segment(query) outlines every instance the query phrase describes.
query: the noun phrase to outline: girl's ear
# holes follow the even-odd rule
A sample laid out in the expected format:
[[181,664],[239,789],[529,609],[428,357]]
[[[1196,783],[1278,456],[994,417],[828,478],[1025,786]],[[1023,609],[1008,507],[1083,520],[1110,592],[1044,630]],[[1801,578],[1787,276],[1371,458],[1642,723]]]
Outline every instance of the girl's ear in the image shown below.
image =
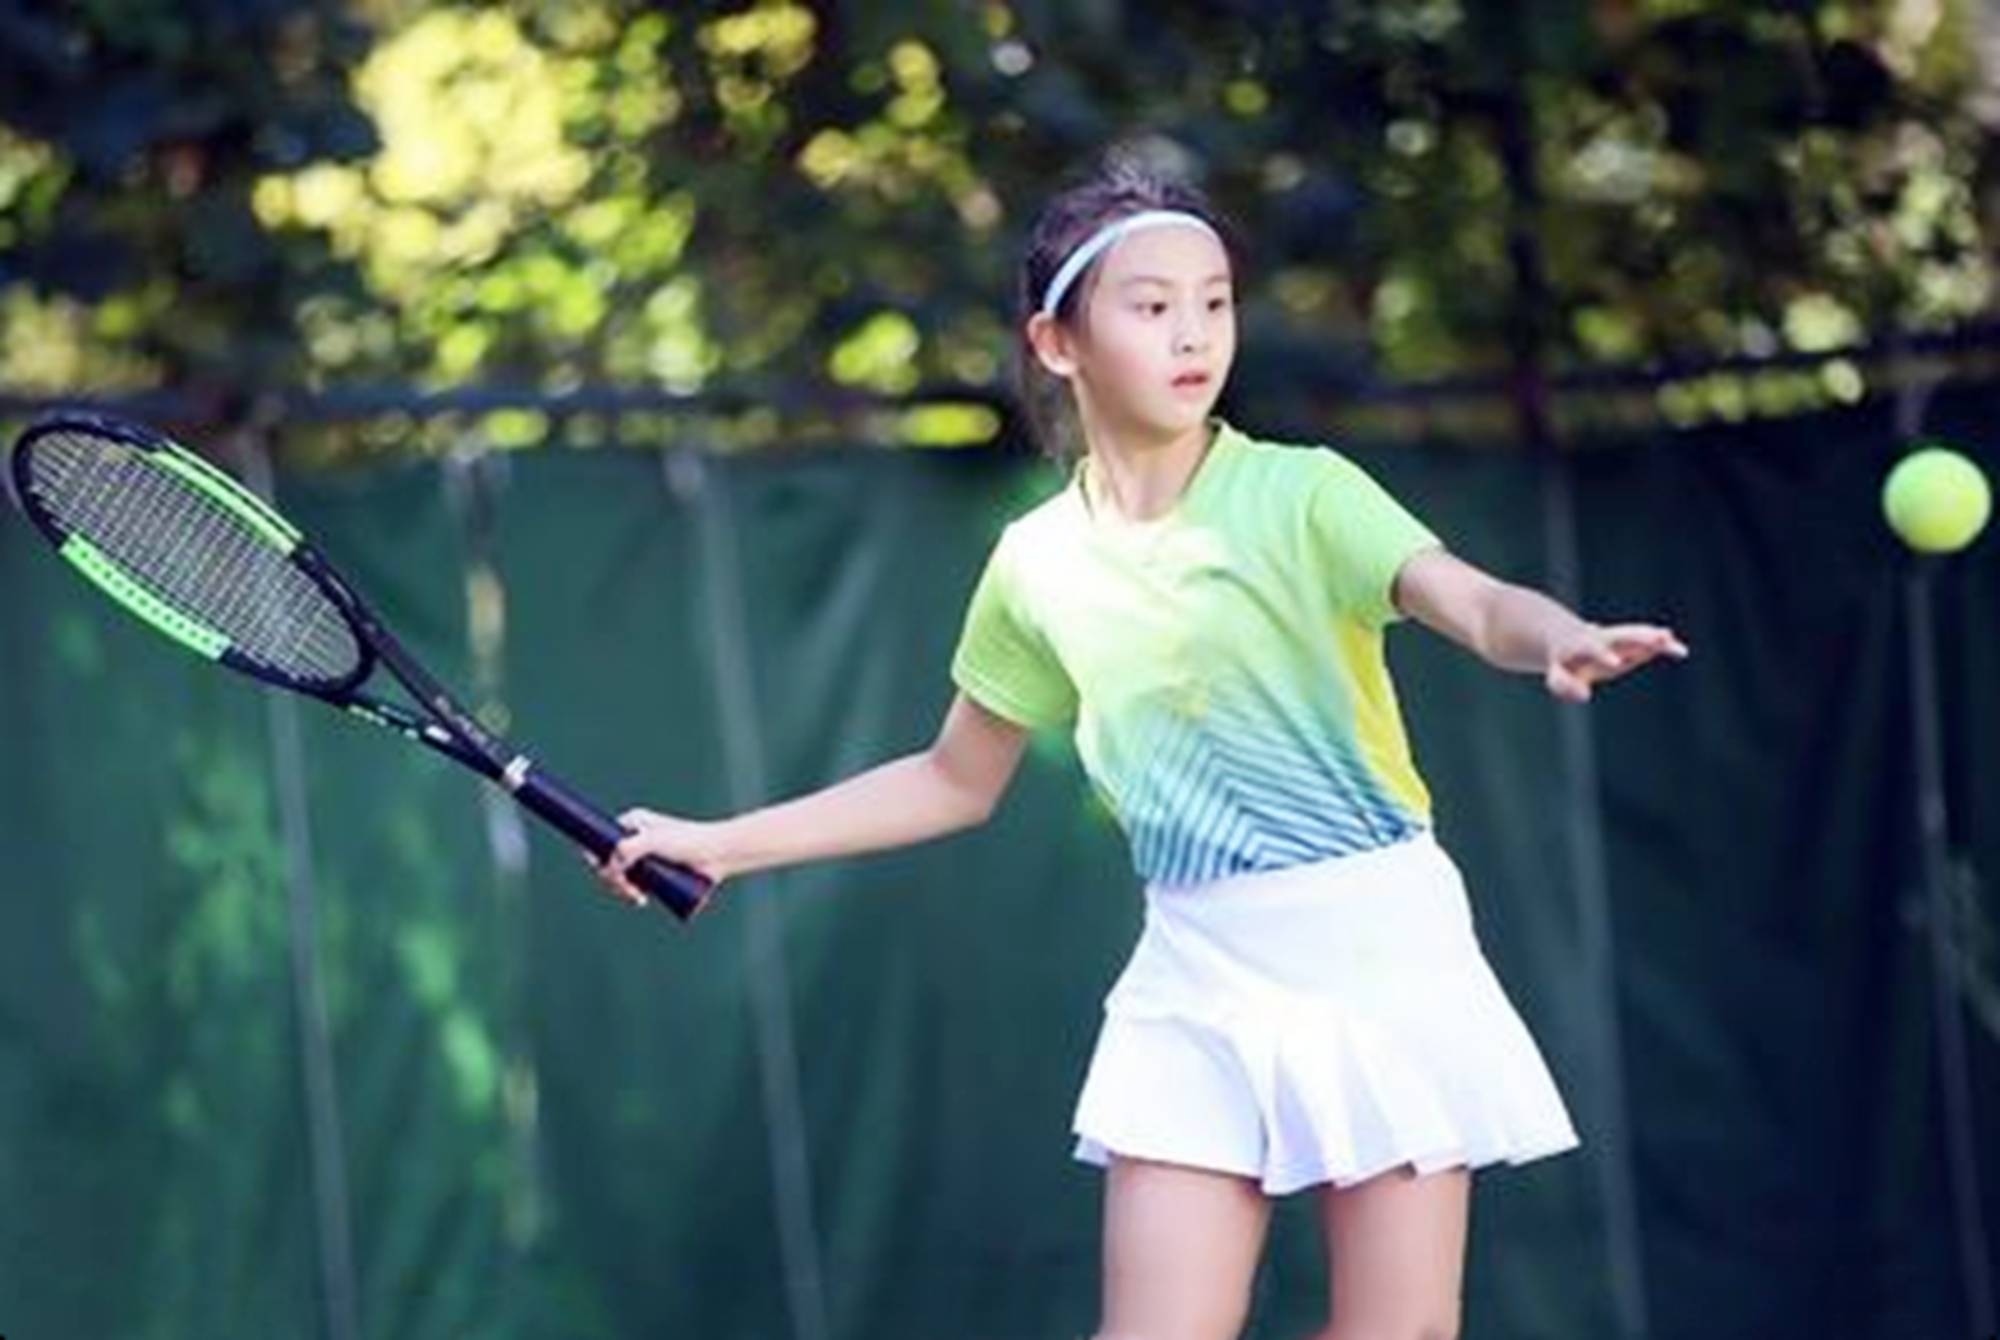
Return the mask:
[[1026,336],[1038,362],[1051,374],[1067,379],[1075,374],[1077,367],[1071,335],[1055,317],[1038,311],[1029,318],[1026,328]]

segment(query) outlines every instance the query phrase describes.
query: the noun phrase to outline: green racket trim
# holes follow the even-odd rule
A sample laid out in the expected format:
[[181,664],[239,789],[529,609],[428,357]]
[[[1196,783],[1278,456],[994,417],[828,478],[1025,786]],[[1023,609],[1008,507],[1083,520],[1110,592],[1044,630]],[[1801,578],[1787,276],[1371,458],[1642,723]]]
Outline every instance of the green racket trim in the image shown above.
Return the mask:
[[192,453],[170,446],[147,454],[142,458],[173,473],[207,497],[233,513],[257,531],[281,553],[289,555],[300,541],[300,533],[259,498],[230,477]]
[[81,535],[71,534],[57,551],[86,577],[125,608],[164,635],[208,659],[217,661],[231,645],[227,636],[180,612],[145,588],[114,561]]

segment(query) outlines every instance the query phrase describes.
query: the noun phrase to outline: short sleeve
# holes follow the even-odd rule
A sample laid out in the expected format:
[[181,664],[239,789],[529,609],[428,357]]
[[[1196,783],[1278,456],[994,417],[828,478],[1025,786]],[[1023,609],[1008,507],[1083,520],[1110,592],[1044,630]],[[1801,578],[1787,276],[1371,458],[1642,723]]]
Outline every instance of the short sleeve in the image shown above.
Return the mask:
[[1074,717],[1077,705],[1075,687],[1045,637],[1025,614],[1006,532],[988,558],[969,604],[950,671],[954,684],[983,706],[1023,727],[1038,729],[1063,725]]
[[1393,601],[1393,583],[1403,564],[1417,552],[1440,545],[1439,538],[1360,467],[1334,451],[1326,451],[1307,506],[1311,551],[1320,577],[1331,584],[1338,607],[1366,625],[1381,627],[1401,617]]

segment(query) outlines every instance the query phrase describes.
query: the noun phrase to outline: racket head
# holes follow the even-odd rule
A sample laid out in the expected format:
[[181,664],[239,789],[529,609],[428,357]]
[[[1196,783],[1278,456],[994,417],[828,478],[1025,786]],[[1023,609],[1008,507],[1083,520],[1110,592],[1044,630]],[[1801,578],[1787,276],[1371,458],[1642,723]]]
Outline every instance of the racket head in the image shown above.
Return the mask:
[[291,524],[249,489],[203,458],[147,427],[100,414],[62,410],[36,419],[19,435],[10,453],[8,477],[16,504],[44,538],[78,573],[152,628],[197,654],[278,686],[338,700],[368,677],[376,654],[356,624],[356,603]]

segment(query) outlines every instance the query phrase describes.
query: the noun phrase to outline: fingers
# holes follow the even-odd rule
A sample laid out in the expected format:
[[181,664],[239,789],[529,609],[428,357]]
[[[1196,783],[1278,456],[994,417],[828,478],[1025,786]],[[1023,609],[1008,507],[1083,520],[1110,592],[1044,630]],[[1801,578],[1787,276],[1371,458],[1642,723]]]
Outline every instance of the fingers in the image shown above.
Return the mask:
[[1572,685],[1586,687],[1591,683],[1613,678],[1628,668],[1628,660],[1606,642],[1593,640],[1573,647],[1560,657],[1550,671],[1551,689],[1555,689],[1557,675]]
[[1670,628],[1643,624],[1623,624],[1607,627],[1601,630],[1602,637],[1611,645],[1623,651],[1643,651],[1653,654],[1684,658],[1689,654],[1687,646]]
[[[628,891],[637,892],[630,883],[627,872],[632,864],[650,854],[644,830],[650,824],[655,823],[662,817],[647,809],[628,809],[619,816],[619,823],[627,829],[627,834],[605,856],[603,865],[606,876]],[[644,901],[644,894],[637,894],[637,901]]]
[[647,895],[631,883],[624,873],[627,862],[617,861],[615,849],[601,864],[587,852],[579,852],[585,865],[612,894],[629,903],[643,906],[647,901]]
[[642,835],[630,834],[622,840],[607,853],[605,860],[606,865],[621,875],[633,863],[647,854]]
[[1590,682],[1583,676],[1559,664],[1550,668],[1545,677],[1545,683],[1550,693],[1561,700],[1579,703],[1588,701],[1591,696]]
[[1562,659],[1573,666],[1582,661],[1612,670],[1628,669],[1662,655],[1680,659],[1688,656],[1688,647],[1669,629],[1648,625],[1627,624],[1597,629]]
[[1687,646],[1670,628],[1646,624],[1622,624],[1595,628],[1572,644],[1545,675],[1548,690],[1565,701],[1586,702],[1591,696],[1591,685],[1615,679],[1659,657],[1683,659],[1690,655]]
[[586,856],[586,863],[611,893],[634,905],[647,905],[654,899],[634,882],[631,872],[638,863],[653,858],[699,871],[713,885],[720,883],[722,876],[700,860],[697,838],[702,825],[644,808],[631,808],[620,813],[617,820],[626,832],[599,860]]
[[1574,655],[1564,663],[1569,670],[1593,682],[1600,682],[1614,678],[1652,659],[1656,653],[1647,648],[1634,648],[1623,650],[1600,645],[1585,650]]

